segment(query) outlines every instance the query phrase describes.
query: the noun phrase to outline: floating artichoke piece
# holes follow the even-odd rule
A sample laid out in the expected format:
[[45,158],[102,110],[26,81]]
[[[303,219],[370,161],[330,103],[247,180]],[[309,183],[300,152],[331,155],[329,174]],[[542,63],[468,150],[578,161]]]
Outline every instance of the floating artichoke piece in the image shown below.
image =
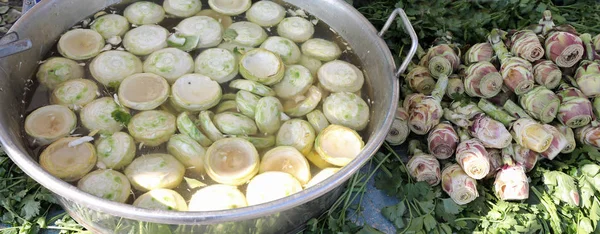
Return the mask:
[[266,40],[268,36],[264,29],[260,26],[254,23],[245,21],[240,21],[232,24],[224,31],[223,35],[223,39],[228,42],[232,42],[243,46],[256,47],[260,45]]
[[210,111],[201,111],[199,115],[199,123],[202,130],[208,137],[213,142],[221,139],[224,138],[224,137],[220,130],[213,124],[214,113]]
[[108,39],[117,36],[122,37],[130,29],[130,25],[127,19],[123,16],[116,14],[108,14],[97,17],[93,22],[89,28],[99,33],[104,39]]
[[123,39],[123,45],[125,49],[133,54],[140,56],[150,55],[153,52],[167,47],[167,39],[169,32],[164,28],[160,26],[156,25],[143,25],[127,32]]
[[502,150],[498,149],[485,149],[488,153],[488,157],[490,165],[490,171],[486,177],[485,176],[486,179],[490,178],[494,178],[503,165],[503,163]]
[[195,172],[202,173],[204,170],[204,161],[205,149],[193,139],[187,135],[183,134],[174,134],[169,140],[167,144],[167,151],[176,158],[180,162],[182,163],[185,168]]
[[249,141],[250,142],[254,145],[257,150],[261,150],[268,149],[275,145],[276,144],[276,140],[275,136],[271,135],[267,136],[237,136],[239,137]]
[[203,51],[195,60],[195,72],[209,77],[219,83],[224,83],[229,81],[233,79],[238,73],[238,66],[236,58],[233,52],[229,51],[225,49],[217,48],[212,48]]
[[321,169],[330,168],[328,167],[333,167],[333,165],[323,159],[314,148],[312,151],[307,154],[305,154],[306,159],[317,167]]
[[359,96],[355,94],[346,92],[340,92],[338,93],[334,93],[325,99],[323,106],[323,112],[331,124],[342,125],[353,129],[357,131],[363,130],[367,126],[369,119],[369,107],[365,101]]
[[595,128],[592,124],[576,129],[575,133],[578,140],[583,144],[592,146],[598,148],[600,148],[600,127],[596,126]]
[[270,172],[261,173],[250,180],[246,190],[246,198],[249,206],[273,201],[296,193],[302,190],[302,186],[297,179],[288,173],[277,171],[268,171]]
[[[312,150],[316,135],[314,130],[310,124],[310,123],[305,120],[299,119],[290,119],[292,120],[285,121],[277,133],[276,141],[276,145],[281,146],[292,146],[305,155],[309,154]],[[303,180],[299,179],[301,182]]]
[[239,112],[253,119],[255,118],[255,115],[256,107],[260,98],[259,96],[245,90],[241,90],[237,92],[235,101]]
[[301,17],[289,17],[284,19],[278,24],[277,29],[277,34],[298,43],[302,43],[310,39],[313,35],[315,31],[313,24],[308,20]]
[[58,57],[52,57],[47,60],[39,67],[36,76],[39,82],[47,87],[51,90],[58,86],[60,84],[68,80],[80,78],[84,77],[84,68],[74,61],[66,58]]
[[144,192],[156,189],[163,188],[171,189],[177,187],[182,182],[185,170],[185,168],[173,155],[157,153],[158,154],[149,154],[140,156],[136,158],[125,168],[124,172],[134,188]]
[[538,160],[539,156],[539,154],[529,149],[517,144],[513,144],[513,150],[514,154],[512,155],[515,161],[524,168],[526,172],[528,172],[532,170],[535,166]]
[[450,98],[451,99],[455,99],[461,95],[465,92],[465,88],[464,83],[459,77],[454,77],[449,78],[448,85],[446,91],[446,96]]
[[423,66],[428,68],[432,76],[436,78],[440,77],[442,75],[450,76],[451,74],[459,68],[460,62],[460,58],[456,53],[453,48],[446,44],[442,44],[430,48],[427,52],[426,55],[421,58],[419,65]]
[[95,57],[90,64],[90,74],[100,83],[109,87],[117,88],[122,80],[131,75],[142,72],[143,66],[140,59],[131,53],[123,51],[106,51]]
[[536,61],[540,59],[544,56],[544,50],[537,36],[533,31],[529,30],[521,30],[512,35],[512,41],[511,52],[515,55],[532,62]]
[[536,152],[543,152],[547,150],[550,146],[553,138],[552,133],[545,129],[542,125],[538,123],[533,120],[526,118],[521,118],[514,122],[512,129],[512,133],[513,137],[518,144],[532,150]]
[[524,168],[518,165],[504,165],[498,172],[495,177],[494,184],[494,192],[497,197],[501,200],[526,200],[529,196],[529,182],[526,174]]
[[145,193],[140,196],[133,202],[133,206],[154,210],[159,210],[182,211],[188,211],[188,207],[186,202],[184,198],[180,194],[175,191],[168,189],[154,189]]
[[189,203],[189,211],[204,211],[225,210],[238,208],[247,206],[246,196],[235,186],[218,184],[214,184],[201,189],[195,192],[192,196]]
[[172,15],[183,18],[192,16],[199,12],[202,8],[202,4],[200,0],[165,0],[163,3],[163,7],[165,12]]
[[544,123],[548,123],[554,120],[556,116],[560,106],[560,99],[552,91],[548,89],[543,86],[539,86],[522,95],[519,99],[520,104],[525,110],[528,114]]
[[101,34],[93,30],[89,29],[74,29],[67,32],[61,36],[58,42],[58,52],[63,56],[70,59],[75,60],[84,60],[89,59],[99,54],[101,50],[105,45],[105,41]]
[[556,64],[548,60],[544,60],[534,65],[533,69],[535,82],[549,89],[553,89],[557,87],[562,79],[562,72]]
[[239,113],[239,111],[237,109],[237,104],[235,100],[225,100],[221,102],[217,105],[215,109],[215,113],[218,114],[224,112],[230,112]]
[[80,190],[91,194],[95,196],[122,203],[126,202],[131,192],[131,186],[126,176],[117,171],[111,170],[99,169],[86,175],[78,181],[77,186]]
[[304,95],[299,95],[291,99],[285,101],[283,105],[284,112],[290,116],[295,117],[300,117],[306,115],[317,107],[321,100],[324,95],[323,90],[315,86],[311,86],[308,90]]
[[262,84],[255,81],[243,79],[237,79],[230,82],[229,87],[232,88],[243,90],[253,93],[257,95],[265,97],[268,96],[274,96],[277,94],[274,90],[267,86]]
[[473,64],[466,69],[466,74],[464,84],[465,91],[469,96],[476,97],[490,98],[495,96],[501,91],[503,80],[501,74],[497,70],[494,65],[487,61],[484,61]]
[[471,125],[471,119],[476,115],[483,112],[476,104],[469,102],[466,103],[458,101],[460,102],[455,102],[451,104],[450,108],[444,108],[444,118],[450,121],[454,124],[460,127],[467,127]]
[[[319,133],[325,128],[329,125],[329,122],[323,113],[319,110],[313,110],[306,115],[306,117],[308,121],[314,129],[315,133]],[[406,129],[408,129],[408,126],[406,126]]]
[[418,101],[411,107],[407,110],[410,114],[408,119],[409,127],[413,133],[420,135],[424,135],[428,133],[431,129],[439,123],[441,118],[443,114],[443,110],[440,103],[443,97],[447,87],[448,81],[448,77],[442,74],[438,79],[438,80],[434,89],[432,92],[431,96],[427,96]]
[[96,142],[96,151],[98,155],[98,168],[106,168],[110,169],[119,170],[130,164],[133,160],[135,156],[136,152],[136,148],[135,143],[133,139],[129,134],[122,132],[117,132],[110,135],[105,135],[100,137]]
[[165,111],[151,110],[140,112],[132,117],[128,125],[128,131],[136,141],[148,146],[158,146],[163,143],[168,141],[171,136],[176,132],[176,117]]
[[282,79],[285,73],[285,67],[281,58],[272,52],[261,48],[249,51],[242,56],[239,63],[240,74],[246,79],[268,85],[276,84]]
[[197,16],[207,16],[212,18],[216,20],[225,28],[229,27],[231,25],[233,20],[232,20],[231,16],[223,14],[222,14],[211,9],[204,9],[206,10],[202,10],[196,14],[194,15]]
[[211,8],[211,9],[222,14],[233,16],[241,14],[245,12],[250,8],[252,4],[251,0],[209,0],[208,3]]
[[165,16],[165,12],[162,6],[158,5],[158,4],[146,1],[141,1],[132,4],[125,8],[123,14],[127,19],[130,23],[138,25],[155,24],[159,23],[163,20]]
[[195,16],[184,19],[180,22],[176,27],[179,34],[183,36],[193,36],[197,37],[199,41],[195,47],[198,48],[207,48],[217,46],[222,40],[223,26],[216,20],[208,16]]
[[147,57],[143,64],[143,68],[144,72],[153,73],[160,76],[165,78],[170,84],[174,83],[176,79],[186,74],[194,72],[194,61],[192,57],[187,53],[179,49],[175,48],[166,48],[154,52]]
[[77,137],[66,137],[58,140],[49,145],[41,154],[39,158],[40,166],[50,174],[67,182],[73,182],[78,180],[84,176],[92,170],[96,164],[97,158],[96,152],[93,145],[87,142],[71,146],[72,142],[81,140],[83,138]]
[[578,128],[586,125],[590,123],[593,119],[594,115],[593,110],[592,103],[586,98],[575,96],[570,96],[562,98],[562,102],[558,108],[557,119],[563,124],[571,128]]
[[491,62],[492,58],[494,55],[494,51],[491,45],[491,44],[487,43],[479,43],[474,45],[468,49],[464,56],[464,63],[468,65],[469,64],[471,64],[484,61],[489,62]]
[[212,141],[200,131],[194,122],[189,116],[187,112],[181,112],[183,113],[179,114],[176,120],[177,129],[178,129],[180,133],[182,133],[186,135],[203,146],[206,147],[210,146],[212,143]]
[[[286,65],[296,64],[300,61],[301,53],[300,48],[296,44],[296,43],[284,37],[273,36],[268,38],[262,43],[260,47],[270,51],[280,56]],[[267,1],[262,1],[265,2]],[[272,3],[275,4],[277,3]]]
[[326,62],[332,61],[338,59],[342,52],[339,46],[334,42],[318,38],[313,38],[304,42],[301,47],[301,50],[304,55]]
[[576,145],[575,137],[574,133],[572,129],[564,125],[560,124],[555,124],[554,127],[561,133],[563,137],[565,137],[567,143],[563,149],[562,148],[561,153],[565,153],[564,154],[572,152],[575,149]]
[[258,1],[251,6],[246,12],[246,17],[249,21],[257,24],[264,27],[271,27],[276,25],[280,23],[284,19],[286,12],[284,8],[280,5],[276,3],[269,1]]
[[319,69],[322,65],[322,62],[319,60],[302,54],[299,63],[299,64],[309,69],[313,77],[317,77],[317,73]]
[[94,100],[97,96],[99,92],[96,83],[91,80],[85,79],[72,79],[61,83],[53,90],[50,99],[50,103],[55,104],[63,105],[75,111],[80,110],[84,106]]
[[129,111],[127,108],[120,106],[115,102],[113,98],[108,97],[104,97],[95,100],[91,102],[84,106],[80,113],[80,118],[82,125],[86,128],[91,132],[97,130],[101,133],[112,133],[120,131],[123,127],[123,123],[116,120],[113,116],[113,112],[123,112],[129,115]]
[[431,76],[429,71],[426,67],[420,66],[414,66],[409,72],[406,76],[406,80],[410,88],[415,91],[422,94],[426,95],[430,95],[435,86],[436,82]]
[[356,92],[360,90],[364,82],[364,76],[362,71],[355,66],[347,62],[340,60],[334,60],[326,63],[321,66],[318,71],[318,77],[319,81],[323,86],[326,90],[333,92]]
[[41,145],[46,145],[70,134],[74,130],[77,125],[77,116],[68,107],[61,105],[47,105],[49,106],[44,106],[37,109],[32,112],[26,117],[24,127],[27,134],[32,137]]
[[477,184],[476,180],[468,176],[459,165],[455,164],[451,164],[443,169],[442,174],[442,189],[450,196],[453,201],[459,205],[463,205],[468,203],[476,199],[479,195],[477,189]]
[[550,160],[554,159],[563,149],[567,146],[568,142],[567,138],[555,127],[551,125],[545,124],[542,126],[547,130],[553,135],[553,139],[550,147],[545,151],[540,153],[540,156],[546,158]]
[[324,168],[313,177],[308,183],[303,186],[306,188],[308,188],[320,183],[321,182],[332,176],[340,170],[342,168],[328,167],[326,168]]
[[232,135],[253,135],[258,132],[257,125],[253,120],[244,115],[238,113],[230,112],[223,112],[221,113],[217,113],[213,118],[214,124],[223,134]]
[[491,118],[483,114],[477,114],[473,120],[473,124],[469,128],[470,134],[475,137],[479,139],[484,146],[488,148],[494,148],[501,149],[506,147],[510,145],[512,141],[512,136],[506,128],[502,123]]
[[429,134],[427,140],[429,152],[437,159],[448,159],[453,155],[460,140],[458,135],[450,123],[441,123],[436,125]]
[[412,155],[410,159],[407,164],[407,168],[411,176],[418,181],[423,181],[427,182],[430,186],[435,186],[440,183],[441,175],[440,170],[440,166],[439,162],[436,157],[425,153],[418,148],[419,142],[418,140],[411,140],[409,143],[409,154]]
[[[261,132],[267,134],[272,134],[276,133],[279,129],[281,125],[281,117],[282,105],[278,99],[274,97],[264,97],[258,100],[256,107],[255,118],[256,125]],[[251,133],[253,134],[257,132]]]
[[254,145],[245,139],[239,138],[225,138],[214,142],[207,150],[204,159],[205,171],[215,181],[219,183],[231,185],[241,185],[247,182],[259,172],[259,155]]
[[364,142],[360,136],[355,130],[340,125],[332,124],[320,132],[315,139],[315,149],[322,159],[336,166],[345,166],[358,156],[364,146]]
[[460,142],[456,150],[456,160],[459,165],[463,168],[465,173],[469,176],[475,179],[481,179],[487,176],[490,170],[490,165],[487,151],[482,143],[478,140],[473,138]]
[[264,173],[270,171],[279,171],[288,173],[293,176],[303,185],[307,183],[311,178],[310,166],[307,160],[302,153],[299,152],[296,148],[289,146],[278,146],[268,151],[262,156],[260,164],[259,173]]
[[295,96],[304,94],[311,86],[313,82],[313,77],[308,69],[301,65],[290,65],[286,67],[284,76],[282,80],[278,83],[273,86],[273,89],[278,97],[285,99],[291,98]]
[[206,76],[198,74],[186,74],[175,81],[175,82],[172,86],[171,102],[177,107],[191,111],[200,111],[210,109],[218,104],[222,96],[222,92],[221,88],[217,82],[212,80]]
[[197,48],[198,45],[200,41],[200,37],[195,35],[184,35],[180,32],[176,32],[172,34],[167,38],[167,45],[170,47],[176,48],[184,51],[189,52]]
[[162,77],[152,73],[139,73],[126,77],[120,84],[118,91],[119,102],[125,106],[137,110],[151,110],[163,104],[168,98],[170,89],[167,81]]
[[577,36],[571,33],[567,32],[556,31],[550,33],[546,38],[545,42],[545,46],[546,58],[554,62],[557,66],[565,68],[573,66],[579,62],[584,54],[584,48],[582,40]]

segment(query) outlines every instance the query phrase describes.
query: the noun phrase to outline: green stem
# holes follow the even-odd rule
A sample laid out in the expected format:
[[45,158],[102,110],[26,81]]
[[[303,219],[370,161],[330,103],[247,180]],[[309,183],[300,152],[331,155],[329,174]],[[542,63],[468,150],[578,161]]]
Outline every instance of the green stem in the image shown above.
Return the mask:
[[503,106],[506,111],[516,118],[531,118],[522,108],[511,100],[507,100]]
[[413,139],[414,140],[410,140],[408,148],[408,152],[409,156],[415,155],[416,154],[422,152],[419,148],[420,144],[421,143],[417,140]]
[[592,39],[591,35],[588,33],[583,33],[585,34],[581,34],[580,37],[583,42],[585,46],[586,56],[587,54],[587,60],[592,61],[594,60],[594,50],[591,43]]
[[488,37],[488,40],[492,46],[498,57],[501,62],[510,57],[511,57],[511,55],[508,50],[501,37],[500,32],[498,29],[493,29],[490,33]]
[[461,142],[471,139],[471,137],[468,133],[466,129],[462,128],[458,128],[457,132],[459,136]]
[[512,122],[517,120],[505,111],[496,106],[492,103],[482,98],[478,103],[478,107],[482,110],[489,116],[494,119],[502,123],[506,126],[509,126]]
[[387,142],[383,142],[385,143],[383,144],[386,149],[396,157],[401,164],[401,167],[405,169],[404,170],[406,173],[406,178],[408,179],[409,183],[412,183],[412,177],[409,173],[407,168],[402,159]]
[[431,96],[435,98],[438,102],[441,102],[442,99],[445,94],[448,84],[448,76],[444,74],[440,74],[440,76],[439,76],[436,84],[431,94]]

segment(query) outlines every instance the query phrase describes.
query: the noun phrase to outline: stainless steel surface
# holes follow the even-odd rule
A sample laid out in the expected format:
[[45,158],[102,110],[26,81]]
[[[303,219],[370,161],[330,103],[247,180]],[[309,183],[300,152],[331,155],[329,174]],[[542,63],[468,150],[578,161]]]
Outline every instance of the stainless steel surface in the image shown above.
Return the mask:
[[388,18],[382,29],[380,31],[378,35],[382,37],[392,24],[398,15],[402,21],[404,28],[408,33],[411,39],[411,46],[408,53],[406,58],[410,59],[404,59],[397,71],[396,70],[395,76],[398,77],[405,71],[408,65],[415,54],[417,50],[418,46],[418,38],[405,12],[400,8],[396,8]]
[[362,62],[363,68],[368,78],[366,82],[371,103],[371,119],[367,129],[364,149],[356,159],[333,176],[315,186],[279,200],[264,204],[231,210],[206,212],[182,212],[147,210],[124,204],[108,201],[80,191],[74,186],[52,176],[39,167],[36,155],[29,150],[23,136],[24,104],[32,84],[31,80],[38,66],[37,61],[41,60],[57,41],[61,34],[79,21],[110,5],[122,2],[118,0],[45,0],[39,3],[17,21],[11,30],[26,38],[30,38],[34,46],[29,50],[0,60],[0,109],[0,141],[8,155],[30,176],[56,194],[65,210],[84,226],[98,233],[286,233],[329,208],[342,192],[344,183],[377,151],[384,139],[391,124],[399,95],[398,81],[395,76],[395,67],[391,53],[372,25],[351,6],[340,0],[288,0],[284,1],[308,12],[326,23],[347,41]]
[[32,44],[30,40],[28,39],[23,39],[21,40],[11,41],[5,44],[0,44],[0,58],[1,58],[22,52],[31,48]]

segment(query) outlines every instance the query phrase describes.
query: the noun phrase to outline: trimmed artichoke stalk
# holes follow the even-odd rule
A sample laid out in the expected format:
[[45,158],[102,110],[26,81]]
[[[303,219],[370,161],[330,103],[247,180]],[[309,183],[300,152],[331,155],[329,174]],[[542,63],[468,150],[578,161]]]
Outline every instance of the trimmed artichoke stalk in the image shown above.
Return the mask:
[[487,115],[496,120],[499,121],[507,127],[513,122],[517,119],[513,117],[509,114],[509,113],[498,107],[493,104],[485,99],[480,99],[477,106],[487,114]]
[[463,62],[468,65],[475,63],[484,61],[489,62],[491,62],[492,58],[494,55],[494,51],[490,43],[484,42],[486,43],[479,43],[474,45],[470,48],[467,51],[464,56],[464,60]]
[[596,97],[594,100],[593,105],[593,110],[595,114],[596,117],[599,118],[600,118],[600,97]]
[[491,62],[483,61],[473,64],[466,69],[466,74],[464,82],[465,91],[469,96],[476,97],[490,98],[497,95],[501,90],[503,81],[502,76],[497,70],[495,66]]
[[588,124],[592,121],[594,116],[592,104],[589,99],[581,97],[575,96],[569,96],[563,98],[558,110],[557,119],[563,124],[571,128],[578,128],[584,126]]
[[449,78],[448,85],[446,91],[446,96],[452,99],[456,99],[455,98],[460,96],[461,95],[465,92],[465,89],[463,81],[457,76],[453,75]]
[[569,86],[567,83],[561,83],[556,93],[561,99],[561,100],[567,97],[578,97],[587,98],[587,97],[582,91],[577,88]]
[[546,158],[550,160],[552,160],[567,146],[568,142],[567,138],[555,127],[551,125],[545,124],[542,126],[547,130],[553,135],[553,139],[551,143],[551,146],[545,151],[540,153],[540,156]]
[[596,126],[595,128],[592,124],[576,129],[575,132],[577,138],[581,143],[592,146],[598,148],[600,148],[600,127]]
[[521,30],[512,35],[511,39],[512,43],[511,52],[515,55],[532,62],[536,61],[540,59],[544,56],[544,50],[537,36],[533,31],[529,30]]
[[553,89],[558,86],[562,78],[562,72],[556,64],[548,60],[544,60],[534,65],[533,69],[534,75],[534,80],[539,84],[549,89]]
[[429,70],[425,67],[421,66],[414,66],[409,72],[406,76],[406,81],[411,89],[418,92],[426,95],[430,95],[435,85],[435,81],[430,74]]
[[483,114],[477,114],[473,120],[473,124],[469,128],[470,134],[475,137],[479,139],[484,146],[490,148],[497,148],[499,149],[504,148],[510,145],[512,141],[512,136],[503,124]]
[[458,70],[460,63],[460,59],[453,48],[446,44],[442,44],[430,48],[425,56],[422,57],[419,65],[427,67],[431,73],[434,78],[438,78],[443,75],[450,76],[454,71]]
[[527,172],[531,171],[535,166],[538,160],[539,156],[539,154],[518,144],[513,144],[512,146],[513,150],[513,154],[512,155],[515,161],[522,166],[525,170]]
[[565,153],[564,154],[572,152],[575,149],[576,145],[575,137],[574,133],[572,129],[564,125],[560,124],[555,124],[554,126],[565,138],[567,142],[566,146],[561,150],[561,153]]
[[547,150],[550,146],[553,138],[552,133],[545,129],[542,125],[531,119],[525,118],[521,118],[513,123],[512,129],[512,133],[513,137],[518,144],[532,150],[536,152],[543,152]]
[[600,34],[599,34],[595,36],[594,36],[592,40],[592,43],[594,51],[598,54],[600,54]]
[[519,119],[520,118],[527,118],[531,119],[531,116],[526,112],[517,104],[512,101],[513,100],[508,99],[504,104],[503,107],[509,114],[515,118]]
[[486,149],[488,153],[488,157],[490,166],[490,171],[486,177],[485,176],[486,179],[493,178],[494,178],[497,173],[501,168],[503,164],[502,151],[503,150],[497,149]]
[[574,77],[576,80],[577,85],[584,94],[588,97],[595,97],[600,96],[600,63],[593,60],[595,59],[593,54],[591,42],[591,36],[587,33],[581,35],[581,38],[585,44],[588,51],[587,60],[584,60],[577,69]]
[[493,29],[488,39],[495,51],[501,62],[501,66],[500,70],[505,84],[509,89],[511,91],[518,95],[525,93],[532,89],[534,85],[534,81],[532,71],[532,65],[526,60],[516,57],[512,57],[501,38],[499,30]]
[[454,124],[460,127],[467,127],[471,125],[471,119],[476,115],[483,112],[478,106],[473,103],[469,102],[465,103],[466,102],[455,102],[451,104],[450,108],[444,108],[444,118],[450,121]]
[[584,46],[581,38],[580,38],[574,34],[567,32],[555,31],[547,35],[545,42],[545,46],[546,58],[554,62],[557,66],[565,68],[571,67],[578,63],[582,58],[584,54]]
[[560,106],[560,99],[552,91],[548,89],[543,86],[539,86],[522,95],[519,99],[521,106],[525,108],[526,112],[533,117],[539,120],[543,123],[548,123],[554,120],[557,114],[558,110]]
[[494,192],[497,197],[501,200],[524,200],[528,198],[529,194],[529,182],[526,174],[524,168],[518,165],[515,165],[514,161],[510,157],[510,155],[505,155],[508,157],[502,157],[505,163],[495,176],[494,187]]
[[481,179],[485,177],[489,173],[490,169],[490,165],[488,157],[488,153],[484,146],[478,139],[474,138],[469,139],[469,137],[465,130],[459,130],[461,141],[456,149],[456,160],[459,165],[463,168],[466,174],[470,177],[474,179]]
[[411,176],[415,178],[418,181],[423,181],[427,182],[430,186],[435,186],[439,184],[441,178],[440,165],[438,160],[433,156],[425,153],[419,149],[419,144],[420,144],[418,140],[411,140],[409,144],[409,154],[412,155],[407,165],[408,170]]
[[409,129],[407,120],[409,116],[408,112],[403,107],[399,106],[396,111],[395,117],[389,132],[388,133],[385,140],[391,145],[400,145],[404,143],[410,133],[410,129]]
[[408,110],[410,114],[408,121],[411,131],[419,135],[424,135],[428,133],[434,126],[438,124],[443,114],[443,110],[440,104],[446,90],[448,82],[448,77],[442,74],[438,79],[438,80],[434,89],[431,95],[424,98],[419,102],[415,104],[414,108]]
[[479,195],[477,189],[477,184],[476,180],[468,176],[458,164],[452,164],[444,168],[442,172],[442,188],[451,198],[455,202],[459,205],[463,205],[468,203],[476,199]]
[[453,155],[460,140],[458,135],[454,129],[451,124],[443,122],[437,125],[429,134],[427,139],[428,147],[429,152],[438,159],[448,159]]

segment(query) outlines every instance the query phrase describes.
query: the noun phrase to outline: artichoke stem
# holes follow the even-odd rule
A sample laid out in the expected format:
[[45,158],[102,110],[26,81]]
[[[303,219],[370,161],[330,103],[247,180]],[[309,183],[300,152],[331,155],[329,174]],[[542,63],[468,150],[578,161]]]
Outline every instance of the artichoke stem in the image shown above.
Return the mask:
[[444,74],[440,74],[440,75],[434,88],[431,95],[433,97],[439,102],[441,102],[442,99],[445,94],[448,84],[448,76]]
[[418,154],[423,152],[420,149],[420,142],[417,140],[411,140],[409,143],[408,150],[409,156],[413,157],[411,156]]
[[505,111],[496,106],[490,102],[484,99],[480,99],[478,103],[478,107],[482,110],[489,116],[494,119],[502,123],[506,126],[508,127],[512,122],[516,120],[516,119]]
[[592,61],[594,61],[594,50],[592,44],[592,38],[590,34],[588,33],[583,33],[585,34],[581,34],[580,37],[583,42],[585,46],[585,51],[587,56],[587,60]]
[[506,46],[502,40],[499,29],[493,29],[488,37],[488,40],[492,46],[492,47],[496,53],[500,62],[501,62],[510,57],[511,57],[511,55]]
[[515,162],[513,158],[514,156],[514,150],[511,144],[509,146],[502,149],[502,164],[505,165],[510,166],[514,166],[515,164]]
[[468,141],[467,140],[471,139],[471,136],[469,135],[467,130],[463,128],[458,128],[457,132],[458,136],[459,134],[460,142]]
[[506,111],[515,118],[531,118],[522,108],[511,100],[507,100],[503,106]]

